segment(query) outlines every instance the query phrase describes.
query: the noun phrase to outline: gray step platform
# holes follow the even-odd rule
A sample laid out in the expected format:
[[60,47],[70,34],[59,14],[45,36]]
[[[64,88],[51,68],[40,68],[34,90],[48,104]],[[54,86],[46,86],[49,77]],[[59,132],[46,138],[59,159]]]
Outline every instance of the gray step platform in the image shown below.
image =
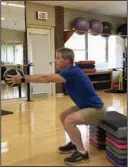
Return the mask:
[[127,154],[125,155],[120,155],[109,147],[107,146],[106,145],[106,150],[110,152],[117,158],[121,160],[127,159]]
[[110,143],[108,142],[106,142],[106,147],[109,147],[110,148],[115,152],[120,155],[127,155],[127,150],[119,150],[114,146]]
[[121,144],[127,144],[127,140],[125,139],[126,140],[121,140],[114,136],[108,133],[106,133],[106,137],[108,137],[115,141],[116,143]]
[[110,112],[106,112],[105,115],[104,119],[99,122],[99,126],[105,130],[107,132],[111,134],[119,139],[127,139],[127,117],[115,111],[108,111]]

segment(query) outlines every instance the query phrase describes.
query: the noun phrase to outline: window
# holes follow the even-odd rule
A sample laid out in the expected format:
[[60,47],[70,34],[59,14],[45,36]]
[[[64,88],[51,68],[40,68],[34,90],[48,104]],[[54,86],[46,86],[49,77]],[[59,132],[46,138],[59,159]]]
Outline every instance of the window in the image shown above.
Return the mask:
[[125,39],[124,39],[119,36],[115,35],[111,35],[108,39],[108,60],[109,60],[108,62],[109,68],[122,68],[123,66],[123,52],[125,52]]
[[[65,47],[68,47],[74,50],[75,56],[75,61],[85,60],[89,59],[87,60],[93,60],[97,62],[95,63],[102,63],[107,61],[106,50],[106,40],[107,42],[106,38],[103,37],[99,35],[97,36],[89,35],[91,34],[85,35],[87,34],[83,35],[79,35],[75,33],[74,33],[70,39],[65,43]],[[86,50],[88,50],[88,58],[87,57]],[[88,40],[87,38],[88,35]],[[88,49],[87,48],[88,45]]]
[[95,36],[88,34],[88,60],[93,60],[97,63],[105,63],[107,61],[106,56],[106,38],[102,37],[101,35]]
[[86,44],[85,46],[86,41],[85,43],[86,38],[85,40],[85,35],[79,35],[75,33],[70,38],[65,44],[65,48],[66,47],[73,49],[73,50],[75,54],[75,61],[85,60],[86,58],[86,54],[85,49],[86,51]]
[[23,44],[12,44],[14,45],[10,44],[12,45],[2,45],[1,48],[1,59],[2,63],[11,64],[23,64]]
[[14,50],[14,56],[15,60],[14,63],[17,64],[23,64],[23,46],[21,45],[15,45]]
[[101,70],[113,68],[122,68],[122,66],[123,52],[124,52],[127,45],[126,39],[124,39],[117,35],[112,35],[107,38],[103,37],[100,35],[95,36],[88,33],[88,34],[83,35],[79,35],[75,33],[74,33],[65,44],[65,47],[68,47],[74,50],[75,56],[75,61],[88,60],[93,60],[96,62],[96,66],[95,66],[97,70]]
[[115,35],[111,35],[108,39],[108,62],[109,68],[116,68],[116,36]]
[[14,60],[14,47],[10,45],[10,47],[8,44],[7,49],[7,63],[9,63],[13,64]]
[[4,63],[6,62],[6,45],[2,45],[1,48],[1,62]]

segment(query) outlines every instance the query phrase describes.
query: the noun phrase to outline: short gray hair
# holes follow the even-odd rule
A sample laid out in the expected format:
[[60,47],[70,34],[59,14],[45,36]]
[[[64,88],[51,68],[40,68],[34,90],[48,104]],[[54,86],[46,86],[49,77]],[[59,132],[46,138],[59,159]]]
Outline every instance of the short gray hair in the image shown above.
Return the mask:
[[69,59],[71,64],[74,64],[74,56],[75,58],[74,51],[72,49],[63,47],[63,48],[58,49],[57,52],[61,53],[63,59]]

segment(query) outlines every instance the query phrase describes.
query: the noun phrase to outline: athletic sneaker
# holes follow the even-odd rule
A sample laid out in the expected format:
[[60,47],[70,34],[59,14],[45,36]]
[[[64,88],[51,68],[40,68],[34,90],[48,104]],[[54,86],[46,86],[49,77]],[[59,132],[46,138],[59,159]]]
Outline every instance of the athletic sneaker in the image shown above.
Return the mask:
[[89,162],[90,158],[89,160],[89,154],[87,153],[83,154],[77,151],[76,151],[70,156],[72,157],[65,158],[64,161],[66,164],[71,165],[72,165],[84,162]]
[[70,153],[77,150],[76,146],[71,142],[68,143],[64,146],[59,147],[58,149],[60,153]]

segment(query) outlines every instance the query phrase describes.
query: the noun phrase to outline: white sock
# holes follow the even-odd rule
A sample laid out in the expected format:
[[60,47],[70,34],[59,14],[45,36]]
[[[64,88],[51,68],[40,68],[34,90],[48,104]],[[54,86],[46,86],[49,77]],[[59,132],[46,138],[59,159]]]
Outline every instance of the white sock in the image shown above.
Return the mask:
[[85,151],[79,151],[79,150],[77,151],[83,154],[86,154],[88,152],[84,150]]
[[75,145],[75,143],[73,141],[72,143]]

